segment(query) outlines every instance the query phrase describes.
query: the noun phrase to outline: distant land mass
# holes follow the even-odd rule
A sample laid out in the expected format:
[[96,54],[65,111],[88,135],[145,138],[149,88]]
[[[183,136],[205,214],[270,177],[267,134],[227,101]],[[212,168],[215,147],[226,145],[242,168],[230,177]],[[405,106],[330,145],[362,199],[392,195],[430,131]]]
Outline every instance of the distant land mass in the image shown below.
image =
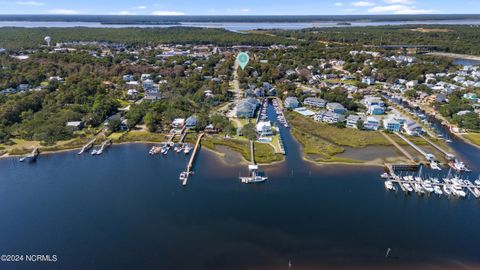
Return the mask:
[[135,16],[105,15],[0,15],[0,21],[22,21],[55,22],[93,22],[105,24],[176,24],[181,22],[220,23],[240,23],[244,22],[287,23],[330,22],[355,22],[404,21],[414,21],[465,20],[480,19],[480,14],[430,14],[428,15],[314,15],[302,16],[298,15],[286,16],[227,16],[226,15],[218,16],[205,15],[199,16]]

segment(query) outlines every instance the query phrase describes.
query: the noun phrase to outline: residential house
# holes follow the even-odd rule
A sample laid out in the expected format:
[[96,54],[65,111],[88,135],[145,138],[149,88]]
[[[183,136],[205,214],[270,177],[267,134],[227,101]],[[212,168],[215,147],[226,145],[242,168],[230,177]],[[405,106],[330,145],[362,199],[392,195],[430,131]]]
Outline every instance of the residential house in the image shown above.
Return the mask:
[[272,136],[273,134],[272,126],[270,121],[259,121],[256,126],[256,130],[257,134],[261,137]]
[[411,136],[416,136],[420,135],[423,131],[422,127],[415,122],[410,120],[411,121],[406,121],[403,125],[404,132]]
[[362,83],[369,85],[374,85],[376,82],[375,78],[370,76],[369,76],[362,78]]
[[360,116],[356,115],[349,115],[346,120],[346,126],[349,128],[358,128],[358,122],[361,118]]
[[83,129],[84,125],[82,121],[69,121],[71,122],[67,122],[66,125],[67,128],[70,128],[76,131],[79,130]]
[[363,128],[366,130],[377,130],[381,127],[380,120],[374,117],[370,116],[369,118],[368,116],[364,122]]
[[195,129],[197,126],[198,120],[195,116],[192,116],[188,117],[185,121],[185,127],[188,129]]
[[342,104],[338,103],[328,103],[326,106],[327,110],[331,112],[333,112],[339,114],[345,114],[346,110],[347,111]]
[[319,121],[331,124],[339,123],[344,121],[345,120],[345,116],[342,114],[336,113],[332,111],[323,111],[325,112],[321,112],[315,115],[314,118],[315,121]]
[[325,107],[327,102],[324,100],[319,98],[311,97],[307,97],[303,102],[304,105],[308,106],[321,108]]
[[383,115],[385,112],[385,108],[381,106],[375,105],[371,106],[369,106],[368,109],[368,114],[375,115]]
[[236,111],[235,114],[237,118],[253,118],[255,114],[255,112],[259,105],[259,101],[257,99],[253,98],[247,98],[240,101],[239,102],[236,107]]
[[179,129],[184,127],[185,125],[185,119],[183,118],[177,118],[173,120],[171,125],[172,125],[173,128]]
[[390,131],[395,132],[399,132],[401,128],[401,124],[396,120],[392,118],[387,118],[383,120],[383,125],[384,129]]
[[298,108],[299,106],[299,102],[297,98],[295,97],[288,97],[286,98],[284,103],[286,108],[293,109]]

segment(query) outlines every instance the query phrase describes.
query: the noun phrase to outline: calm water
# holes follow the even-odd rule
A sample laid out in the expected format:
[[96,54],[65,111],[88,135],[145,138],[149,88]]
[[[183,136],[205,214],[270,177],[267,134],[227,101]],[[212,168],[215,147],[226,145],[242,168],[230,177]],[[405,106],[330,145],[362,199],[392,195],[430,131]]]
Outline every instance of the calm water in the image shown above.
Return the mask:
[[[382,169],[369,167],[317,166],[301,161],[299,147],[286,130],[282,128],[288,154],[286,162],[264,168],[270,179],[263,185],[244,185],[239,183],[238,176],[246,172],[246,165],[226,165],[212,152],[201,150],[196,166],[196,172],[186,188],[181,187],[177,177],[187,163],[187,157],[170,153],[168,158],[147,156],[149,145],[114,146],[102,157],[78,156],[73,152],[41,156],[35,164],[23,164],[13,159],[0,160],[0,214],[2,218],[0,244],[1,254],[56,254],[60,258],[57,263],[0,263],[0,269],[288,269],[288,260],[292,262],[292,269],[344,269],[352,266],[369,268],[400,267],[437,269],[443,265],[457,270],[462,264],[480,267],[480,202],[471,198],[464,200],[449,200],[445,198],[422,198],[386,192],[379,178]],[[463,157],[479,159],[477,154],[466,151]],[[385,259],[386,248],[392,248],[391,258]]]
[[[138,27],[146,28],[151,27],[161,27],[161,28],[177,26],[192,27],[215,28],[224,28],[231,31],[243,31],[259,29],[281,29],[292,30],[316,27],[320,28],[331,27],[350,27],[348,26],[340,26],[335,22],[320,22],[302,23],[288,22],[284,23],[260,22],[254,22],[250,23],[246,22],[217,23],[211,22],[181,22],[180,25],[166,25],[130,24],[103,24],[95,22],[80,22],[70,21],[66,22],[44,21],[0,21],[0,27],[25,27],[29,28],[36,27],[82,27],[105,28],[115,28]],[[367,21],[363,22],[352,22],[352,26],[374,26],[397,25],[421,25],[430,24],[434,25],[438,24],[451,25],[480,25],[480,20],[472,19],[467,20],[441,20],[419,21],[379,21],[371,22]]]

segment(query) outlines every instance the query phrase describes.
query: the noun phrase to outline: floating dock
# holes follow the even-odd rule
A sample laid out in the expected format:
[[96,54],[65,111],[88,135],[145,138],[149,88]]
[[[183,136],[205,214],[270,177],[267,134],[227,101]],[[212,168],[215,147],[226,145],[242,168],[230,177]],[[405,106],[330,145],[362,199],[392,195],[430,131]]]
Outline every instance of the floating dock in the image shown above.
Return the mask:
[[436,159],[434,155],[426,152],[422,149],[409,140],[404,136],[401,134],[397,132],[394,133],[403,140],[418,152],[425,157],[427,161],[432,162],[432,161],[436,161]]

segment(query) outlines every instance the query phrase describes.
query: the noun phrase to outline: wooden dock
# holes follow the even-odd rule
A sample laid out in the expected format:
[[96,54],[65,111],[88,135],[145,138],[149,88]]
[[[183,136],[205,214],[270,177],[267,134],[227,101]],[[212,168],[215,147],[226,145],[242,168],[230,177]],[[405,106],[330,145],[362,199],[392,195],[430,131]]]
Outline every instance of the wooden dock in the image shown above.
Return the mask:
[[192,172],[194,162],[199,148],[200,146],[201,140],[204,135],[203,131],[202,133],[199,134],[196,144],[193,150],[193,152],[186,169],[186,176],[182,183],[183,186],[186,186],[190,175],[193,174],[193,170]]
[[250,142],[250,148],[251,164],[254,165],[255,165],[255,161],[254,148],[254,143],[251,139]]
[[424,156],[427,161],[436,160],[435,156],[432,154],[426,152],[422,149],[416,145],[411,141],[406,138],[406,137],[401,134],[397,132],[395,132],[396,135],[403,140],[409,145],[422,155]]
[[96,140],[96,137],[94,138],[85,145],[82,148],[78,154],[80,155],[84,153],[88,150],[93,147]]
[[422,138],[436,149],[445,155],[448,160],[456,159],[455,158],[455,156],[453,154],[449,153],[436,144],[431,141],[431,140],[426,137],[422,135],[418,135]]

